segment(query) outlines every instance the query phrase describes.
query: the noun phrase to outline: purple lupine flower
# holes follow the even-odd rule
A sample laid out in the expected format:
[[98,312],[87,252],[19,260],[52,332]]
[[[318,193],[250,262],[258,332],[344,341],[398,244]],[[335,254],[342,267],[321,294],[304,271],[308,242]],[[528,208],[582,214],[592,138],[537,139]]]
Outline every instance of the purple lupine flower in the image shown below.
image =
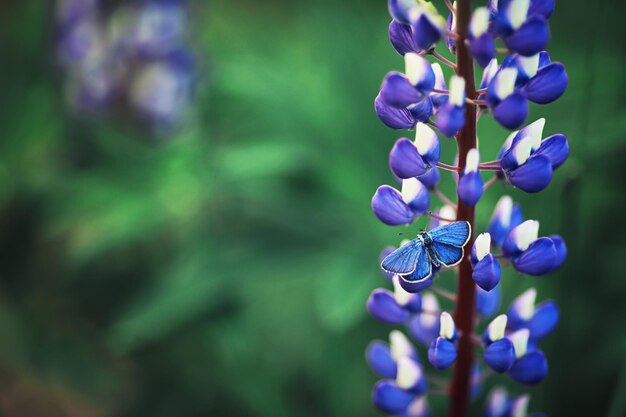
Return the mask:
[[478,168],[479,160],[479,155],[478,150],[474,148],[467,153],[466,163],[463,171],[458,183],[457,191],[459,199],[468,206],[472,207],[476,205],[482,196],[484,189],[484,184]]
[[507,57],[502,64],[502,68],[512,67],[518,70],[518,74],[516,82],[516,86],[524,97],[538,104],[546,104],[554,101],[560,97],[565,92],[568,82],[568,77],[564,65],[558,62],[551,62],[551,58],[547,52],[543,51],[539,53],[528,57],[515,54]]
[[425,346],[429,346],[434,339],[440,334],[440,321],[437,314],[439,311],[439,304],[435,295],[429,292],[425,292],[422,296],[422,313],[416,315],[410,320],[408,329],[410,334],[416,341]]
[[524,219],[519,204],[514,204],[511,196],[503,195],[496,205],[489,224],[488,230],[492,241],[498,246],[502,246],[511,229],[512,229],[522,223]]
[[446,101],[441,104],[436,113],[437,124],[442,133],[449,137],[454,135],[465,125],[465,83],[464,79],[455,75],[450,80],[450,92]]
[[390,186],[386,185],[380,186],[376,191],[372,199],[372,209],[377,217],[384,223],[390,225],[402,225],[412,223],[416,216],[422,215],[427,211],[430,204],[430,199],[428,190],[421,182],[414,178],[402,179],[402,191],[400,192]]
[[394,292],[382,288],[374,290],[371,294],[367,304],[368,310],[372,316],[381,321],[391,324],[397,324],[404,323],[409,320],[411,314],[417,313],[421,311],[421,295],[407,292],[400,284],[400,277],[396,274],[393,279]]
[[457,353],[455,342],[457,338],[457,334],[453,318],[448,312],[442,312],[440,319],[440,329],[439,336],[431,342],[428,352],[428,358],[430,363],[436,368],[441,370],[450,367],[456,359]]
[[539,383],[544,380],[547,375],[548,369],[547,359],[542,351],[534,349],[534,345],[529,344],[530,331],[525,328],[510,333],[506,336],[513,344],[515,352],[515,360],[511,368],[507,371],[511,378],[520,383],[531,386]]
[[510,183],[526,192],[537,192],[545,189],[551,180],[553,172],[565,162],[569,154],[569,146],[566,137],[560,133],[541,140],[545,119],[539,119],[512,135],[510,140],[505,143],[501,151],[501,166],[506,177]]
[[550,34],[547,19],[549,15],[544,8],[536,5],[545,2],[545,0],[501,0],[496,2],[492,0],[491,5],[497,5],[495,12],[494,28],[497,33],[503,40],[506,45],[512,50],[524,56],[530,56],[535,54],[544,49],[548,42]]
[[366,356],[368,363],[372,369],[381,377],[395,379],[397,375],[398,362],[400,358],[407,357],[419,362],[416,351],[409,340],[401,331],[393,330],[389,336],[389,343],[379,340],[371,342],[366,351]]
[[397,141],[391,151],[389,160],[390,168],[394,175],[401,179],[407,179],[415,177],[420,177],[426,174],[434,168],[440,157],[440,149],[439,140],[435,132],[429,127],[422,123],[417,123],[415,127],[416,135],[415,141],[413,142],[406,138],[402,138]]
[[521,272],[531,275],[543,275],[559,268],[564,261],[566,252],[563,241],[559,236],[538,238],[539,221],[533,220],[528,220],[513,228],[509,233],[502,246],[503,253],[511,262],[514,268]]
[[506,390],[501,387],[495,387],[490,393],[487,400],[485,417],[546,417],[542,414],[536,414],[538,413],[528,414],[527,411],[528,405],[530,400],[530,396],[524,395],[514,398],[510,398]]
[[473,269],[472,278],[477,285],[482,289],[486,291],[490,291],[496,287],[500,281],[501,271],[500,264],[493,254],[490,253],[491,241],[491,237],[489,233],[481,233],[476,239],[470,255]]
[[[430,229],[459,220],[469,220],[469,227],[474,228],[474,212],[485,190],[499,179],[531,194],[546,189],[555,170],[567,159],[569,148],[565,135],[557,134],[542,140],[545,120],[541,119],[509,134],[497,157],[481,163],[475,128],[463,129],[468,121],[490,113],[500,125],[511,130],[520,128],[527,119],[529,103],[546,104],[558,99],[567,88],[568,78],[564,65],[551,60],[544,48],[549,36],[547,21],[554,7],[554,0],[489,0],[487,7],[478,7],[470,16],[465,4],[447,4],[451,11],[446,22],[430,3],[419,0],[389,0],[389,9],[393,19],[389,26],[389,37],[392,45],[405,61],[405,73],[388,73],[375,100],[375,112],[386,125],[395,129],[415,129],[415,142],[403,137],[397,140],[389,155],[389,166],[394,176],[402,185],[402,192],[386,185],[379,187],[372,200],[372,209],[378,218],[388,225],[409,225],[422,215],[431,216]],[[414,340],[428,347],[428,361],[437,369],[449,368],[457,360],[457,349],[465,351],[458,358],[464,363],[454,368],[454,378],[471,378],[470,392],[458,393],[453,388],[454,402],[476,396],[489,372],[483,373],[479,363],[467,362],[468,338],[481,339],[472,331],[475,324],[498,313],[502,296],[499,284],[504,267],[510,266],[527,275],[544,275],[559,268],[567,256],[567,248],[561,236],[539,237],[537,220],[524,220],[520,206],[504,195],[498,202],[485,232],[478,231],[468,257],[459,256],[461,248],[451,244],[460,240],[453,227],[437,230],[437,241],[425,234],[397,252],[398,271],[421,271],[407,275],[385,274],[393,282],[394,291],[379,289],[373,292],[368,303],[369,312],[379,320],[405,325]],[[556,327],[559,317],[558,308],[552,300],[535,305],[536,291],[532,288],[516,298],[505,314],[498,315],[489,323],[482,337],[483,351],[482,359],[492,370],[524,385],[534,385],[547,378],[547,358],[537,344]],[[368,347],[368,363],[385,379],[376,385],[373,395],[374,403],[385,412],[408,417],[428,415],[424,385],[420,384],[422,369],[416,355],[394,359],[389,346],[379,340]],[[495,391],[489,396],[488,417],[521,417],[527,415],[528,395],[511,398],[503,391]],[[440,140],[429,124],[457,142],[458,157],[451,165],[441,161]],[[449,269],[459,274],[458,295],[432,284]],[[442,170],[451,171],[458,203],[452,202],[439,187]],[[459,333],[451,315],[440,310],[437,295],[457,302],[455,316],[472,319],[459,321]],[[464,59],[469,54],[484,68],[479,88],[475,88],[471,70],[473,63]],[[460,60],[455,63],[440,55],[435,48],[441,40]],[[426,60],[435,58],[455,71],[447,87],[441,65]],[[431,192],[444,203],[438,210],[429,211]],[[444,259],[461,259],[460,268],[446,268]],[[495,177],[483,184],[482,170],[493,172]],[[429,262],[433,272],[424,278],[423,262]],[[498,37],[508,48],[495,48]],[[472,278],[476,287],[462,285]],[[496,54],[506,54],[499,65]],[[463,297],[475,297],[474,304]],[[459,28],[467,28],[467,33],[459,33]],[[442,230],[450,230],[448,240]],[[422,292],[431,286],[434,292]]]
[[480,7],[475,9],[470,23],[468,34],[468,39],[471,52],[479,65],[484,68],[492,61],[496,51],[494,38],[492,36],[489,32],[489,23],[490,13],[486,7]]
[[500,315],[491,321],[486,330],[483,339],[485,346],[483,357],[485,361],[495,372],[502,373],[508,371],[512,366],[516,358],[514,346],[512,341],[505,337],[505,332],[507,324],[507,315]]
[[511,67],[509,68],[503,68],[496,72],[496,73],[490,81],[487,88],[487,92],[485,96],[487,104],[491,110],[494,117],[501,125],[509,129],[513,129],[517,128],[523,124],[528,114],[528,101],[520,92],[516,90],[516,82],[518,74],[517,68]]
[[494,315],[498,310],[500,306],[501,300],[501,290],[499,284],[489,291],[485,291],[477,285],[476,292],[476,309],[478,314],[483,317],[490,317]]
[[559,311],[555,302],[550,300],[541,303],[535,306],[535,302],[537,293],[535,288],[530,288],[514,300],[511,304],[507,313],[509,320],[507,327],[508,330],[515,331],[524,328],[529,329],[529,340],[536,342],[542,339],[553,331],[558,323],[559,319]]

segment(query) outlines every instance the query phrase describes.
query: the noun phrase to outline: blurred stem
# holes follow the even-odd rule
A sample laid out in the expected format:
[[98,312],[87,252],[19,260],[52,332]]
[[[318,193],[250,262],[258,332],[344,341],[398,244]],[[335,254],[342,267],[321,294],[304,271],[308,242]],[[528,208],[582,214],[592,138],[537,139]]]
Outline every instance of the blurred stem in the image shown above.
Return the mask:
[[[468,255],[462,259],[459,268],[457,294],[457,302],[454,317],[460,336],[457,348],[458,354],[454,368],[450,394],[450,413],[452,417],[468,417],[471,382],[471,370],[474,358],[474,345],[472,339],[475,317],[475,287],[472,277],[472,269]],[[467,32],[472,12],[472,5],[471,0],[457,0],[456,11],[456,29],[459,39],[456,52],[457,60],[457,74],[465,79],[466,97],[476,97],[476,89],[474,75],[473,60],[466,43]],[[476,147],[476,107],[472,104],[466,104],[465,113],[466,122],[463,128],[457,136],[458,159],[463,170],[469,150]],[[472,247],[474,239],[474,208],[467,206],[459,199],[458,203],[457,220],[470,222],[471,228],[471,235],[466,247],[466,252]]]

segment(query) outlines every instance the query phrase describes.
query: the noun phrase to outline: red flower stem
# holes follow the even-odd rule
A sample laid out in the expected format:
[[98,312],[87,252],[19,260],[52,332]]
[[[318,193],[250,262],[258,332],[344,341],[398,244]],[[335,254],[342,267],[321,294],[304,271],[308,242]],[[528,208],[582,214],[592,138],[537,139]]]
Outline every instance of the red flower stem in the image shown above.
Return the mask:
[[446,5],[451,12],[455,15],[456,15],[456,11],[453,6],[453,4],[449,1],[451,0],[445,0]]
[[497,166],[480,166],[479,164],[479,170],[484,171],[501,171],[502,169],[501,167]]
[[434,213],[429,211],[425,214],[430,217],[441,221],[449,222],[453,222],[456,220],[454,219],[445,218]]
[[442,202],[456,209],[456,204],[453,202],[439,190],[436,188],[434,188],[433,191],[439,198]]
[[450,165],[440,162],[439,162],[435,164],[437,165],[436,166],[442,169],[447,170],[453,172],[459,172],[459,170],[460,170],[458,166],[454,166]]
[[498,177],[494,175],[493,177],[484,184],[483,189],[486,190],[498,181]]
[[449,93],[449,91],[447,90],[434,89],[433,88],[432,93],[448,95]]
[[[475,306],[475,285],[472,279],[472,268],[468,257],[464,257],[459,265],[456,308],[454,314],[455,323],[460,335],[457,347],[458,355],[454,366],[450,392],[450,416],[455,417],[467,417],[469,413],[469,407],[471,383],[471,371],[474,360],[474,344],[472,340],[476,315]],[[456,30],[459,35],[456,52],[458,69],[457,74],[465,79],[466,97],[475,97],[476,93],[473,60],[466,42],[468,28],[472,13],[472,0],[457,0],[457,9]],[[465,112],[465,125],[457,136],[458,159],[463,169],[469,150],[477,146],[476,125],[476,107],[472,105],[466,105]],[[466,206],[462,201],[458,200],[457,220],[470,222],[472,233],[464,250],[469,251],[474,241],[474,207]]]
[[433,56],[439,60],[439,61],[455,70],[456,72],[457,68],[457,65],[452,62],[444,57],[442,56],[434,50],[433,49],[432,54]]
[[430,288],[431,290],[442,297],[447,299],[453,302],[457,302],[457,296],[451,292],[444,289],[433,284]]

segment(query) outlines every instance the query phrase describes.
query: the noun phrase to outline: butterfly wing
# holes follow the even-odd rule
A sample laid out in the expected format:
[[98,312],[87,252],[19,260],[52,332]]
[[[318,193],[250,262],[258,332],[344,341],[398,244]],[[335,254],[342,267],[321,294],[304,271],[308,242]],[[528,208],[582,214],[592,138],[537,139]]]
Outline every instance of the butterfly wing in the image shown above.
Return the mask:
[[421,258],[425,252],[423,245],[419,239],[414,239],[414,240],[400,247],[384,258],[381,264],[382,269],[388,272],[403,275],[407,275],[414,272],[419,258]]
[[422,249],[418,256],[416,265],[415,269],[412,273],[408,275],[404,275],[403,278],[408,281],[419,281],[427,278],[432,275],[432,264],[430,259],[426,250]]
[[471,227],[468,221],[459,221],[440,226],[428,232],[433,241],[444,244],[460,248],[464,246],[469,240],[471,232]]
[[439,242],[440,241],[433,241],[432,248],[435,252],[438,259],[444,266],[448,267],[453,266],[457,264],[462,260],[464,252],[463,248],[458,247]]

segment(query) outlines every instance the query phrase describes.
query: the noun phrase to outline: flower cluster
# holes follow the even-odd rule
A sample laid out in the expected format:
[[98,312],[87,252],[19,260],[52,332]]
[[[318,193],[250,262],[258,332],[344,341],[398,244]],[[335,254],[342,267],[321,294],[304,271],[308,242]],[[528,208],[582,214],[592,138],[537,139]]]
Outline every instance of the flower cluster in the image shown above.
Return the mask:
[[[507,194],[499,199],[488,224],[482,230],[474,225],[474,210],[488,188],[499,182],[529,194],[547,189],[556,170],[569,158],[569,144],[564,134],[554,134],[544,138],[545,118],[527,123],[529,103],[547,104],[561,97],[568,83],[565,67],[544,51],[549,39],[548,21],[554,8],[554,0],[490,0],[487,5],[461,15],[456,3],[446,2],[450,12],[446,20],[429,1],[417,0],[389,0],[391,44],[404,59],[404,72],[388,72],[374,101],[376,114],[384,124],[394,129],[414,132],[397,140],[389,153],[389,167],[397,185],[381,185],[371,199],[372,211],[387,226],[410,226],[423,217],[430,218],[429,228],[415,238],[385,249],[380,259],[391,289],[374,289],[366,305],[371,316],[387,324],[402,325],[415,343],[427,349],[427,364],[420,360],[416,349],[402,332],[393,330],[390,345],[376,340],[368,347],[367,358],[372,369],[383,378],[374,388],[373,401],[385,413],[406,416],[428,416],[427,393],[434,390],[458,397],[439,379],[428,380],[431,371],[453,368],[453,379],[468,381],[469,392],[458,398],[478,397],[484,380],[491,375],[503,374],[525,387],[538,384],[547,377],[548,363],[539,343],[556,328],[560,314],[553,300],[536,305],[537,291],[532,287],[517,297],[503,314],[499,314],[502,282],[506,280],[508,268],[529,276],[542,276],[556,271],[564,263],[568,250],[560,235],[539,236],[539,221],[524,218],[521,207]],[[511,131],[494,160],[482,161],[474,130],[466,126],[489,114],[501,125]],[[510,397],[503,389],[496,389],[488,396],[487,416],[526,416],[529,396]],[[462,68],[436,51],[440,42],[457,55],[463,47],[484,71],[477,90]],[[440,135],[457,138],[458,154],[454,164],[442,163]],[[453,294],[435,284],[446,269],[458,273],[459,291]],[[456,187],[457,204],[438,189],[442,171],[450,171]],[[446,230],[461,230],[464,222],[471,228],[465,256],[457,235],[446,239]],[[480,361],[457,367],[457,362],[469,358],[461,350],[481,347]],[[441,297],[456,304],[454,313],[448,313],[439,306]],[[460,305],[463,297],[473,297],[473,303],[463,302],[474,310],[461,310]],[[451,67],[455,74],[445,79],[442,65]],[[465,19],[466,34],[457,31],[459,19]],[[442,206],[433,207],[434,200],[441,200]]]
[[185,0],[130,0],[113,9],[100,0],[59,0],[57,11],[58,33],[58,58],[66,77],[65,87],[67,99],[75,111],[82,114],[97,114],[122,110],[120,116],[129,115],[157,129],[169,129],[180,123],[184,116],[192,95],[195,75],[195,62],[187,40],[188,14]]

